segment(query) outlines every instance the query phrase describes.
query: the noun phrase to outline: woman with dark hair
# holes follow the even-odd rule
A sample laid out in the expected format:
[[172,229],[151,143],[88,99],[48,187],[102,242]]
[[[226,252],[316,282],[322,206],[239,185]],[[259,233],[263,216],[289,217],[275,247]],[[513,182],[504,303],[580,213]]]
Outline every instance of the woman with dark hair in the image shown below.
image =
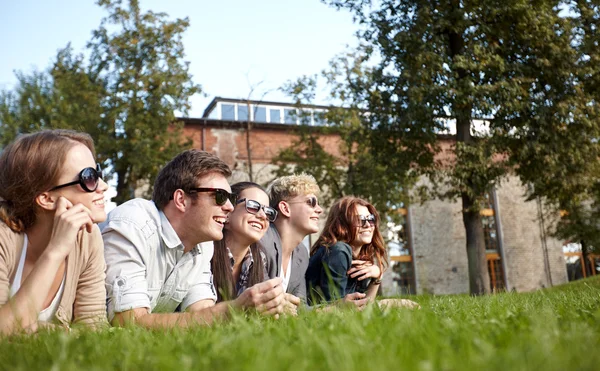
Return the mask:
[[277,211],[269,206],[269,198],[266,192],[260,185],[250,182],[240,182],[231,186],[232,193],[237,194],[238,199],[234,209],[230,214],[224,228],[222,240],[214,242],[214,255],[211,263],[215,286],[217,290],[218,302],[235,299],[246,289],[265,280],[265,256],[256,243],[265,233],[269,227],[269,222],[274,222],[277,216]]
[[365,293],[367,298],[374,298],[381,282],[380,278],[387,265],[387,255],[383,239],[378,227],[379,221],[379,215],[374,207],[365,200],[351,196],[340,198],[331,208],[323,232],[311,249],[311,256],[306,276],[309,303],[313,304],[343,298],[348,294],[356,292]]
[[104,194],[108,186],[102,179],[101,169],[96,162],[93,141],[88,134],[67,130],[49,130],[20,136],[0,153],[0,333],[9,334],[19,330],[35,331],[39,323],[53,323],[68,327],[73,323],[96,325],[106,325],[106,294],[104,284],[104,262],[102,238],[98,228],[94,223],[105,221]]

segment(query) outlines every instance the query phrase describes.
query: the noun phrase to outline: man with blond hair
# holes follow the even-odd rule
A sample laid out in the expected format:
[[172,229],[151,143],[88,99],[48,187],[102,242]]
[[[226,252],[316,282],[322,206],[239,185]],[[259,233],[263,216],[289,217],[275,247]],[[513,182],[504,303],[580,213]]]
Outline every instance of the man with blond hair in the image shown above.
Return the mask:
[[[301,174],[281,177],[273,181],[267,188],[271,206],[278,211],[278,217],[271,225],[264,237],[259,241],[259,245],[265,252],[267,259],[266,271],[269,278],[281,277],[283,281],[287,309],[294,313],[301,301],[306,301],[307,294],[305,276],[309,261],[308,248],[301,242],[306,236],[319,231],[319,220],[323,211],[318,202],[318,197],[320,189],[313,176],[303,173]],[[367,299],[363,299],[364,294],[355,293],[349,295],[344,299],[360,307],[366,303]]]

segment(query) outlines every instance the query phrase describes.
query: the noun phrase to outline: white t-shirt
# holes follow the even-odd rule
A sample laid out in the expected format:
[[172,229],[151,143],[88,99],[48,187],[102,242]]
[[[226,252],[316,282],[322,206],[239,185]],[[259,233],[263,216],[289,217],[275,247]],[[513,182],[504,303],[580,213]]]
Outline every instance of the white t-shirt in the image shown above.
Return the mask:
[[[64,287],[65,275],[63,276],[60,287],[49,306],[41,311],[38,316],[38,320],[44,322],[51,322],[54,317],[58,308],[59,303],[64,291]],[[12,297],[17,293],[21,286],[22,276],[26,255],[28,244],[28,239],[26,234],[24,237],[24,244],[22,250],[21,256],[15,274],[14,281],[11,286],[10,295]]]
[[291,264],[292,260],[291,255],[287,265],[286,274],[284,274],[283,268],[283,264],[279,273],[279,277],[283,278],[283,282],[282,283],[284,292],[287,292],[287,288],[290,280],[291,272]]

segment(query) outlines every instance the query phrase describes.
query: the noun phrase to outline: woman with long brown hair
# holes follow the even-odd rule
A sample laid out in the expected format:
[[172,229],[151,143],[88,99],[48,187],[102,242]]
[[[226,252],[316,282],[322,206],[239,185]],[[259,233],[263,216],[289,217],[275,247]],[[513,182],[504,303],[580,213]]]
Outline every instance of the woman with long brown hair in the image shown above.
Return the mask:
[[93,141],[88,134],[67,130],[48,130],[21,136],[4,148],[0,156],[0,333],[9,334],[19,330],[35,331],[40,323],[53,323],[68,327],[73,323],[96,325],[106,325],[106,294],[104,284],[104,261],[102,237],[96,223],[104,221],[106,217],[104,206],[104,193],[108,187],[102,179],[101,169],[96,162]]
[[260,185],[250,182],[240,182],[231,186],[232,193],[239,195],[234,210],[229,215],[223,231],[224,236],[222,240],[214,242],[214,255],[211,263],[215,286],[217,290],[218,302],[235,299],[246,289],[265,280],[265,255],[255,243],[261,239],[269,227],[269,222],[274,222],[277,216],[277,211],[269,206],[269,198],[266,192]]
[[387,254],[382,236],[379,230],[379,215],[373,205],[363,199],[351,196],[347,196],[336,201],[329,211],[324,230],[311,249],[311,256],[306,276],[309,303],[313,304],[343,298],[348,294],[356,292],[365,293],[367,298],[374,298],[381,282],[381,276],[387,265]]

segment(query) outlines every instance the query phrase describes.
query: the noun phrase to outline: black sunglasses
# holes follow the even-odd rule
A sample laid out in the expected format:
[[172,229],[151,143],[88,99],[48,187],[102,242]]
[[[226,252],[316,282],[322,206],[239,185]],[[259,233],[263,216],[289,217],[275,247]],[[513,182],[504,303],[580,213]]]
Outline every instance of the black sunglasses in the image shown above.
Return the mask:
[[232,205],[237,205],[236,200],[237,202],[238,195],[234,193],[230,193],[224,189],[216,188],[193,188],[188,191],[188,193],[201,192],[215,192],[215,201],[218,206],[222,206],[226,204],[228,199]]
[[359,226],[362,227],[366,228],[370,226],[375,226],[376,224],[376,219],[375,215],[371,214],[367,215],[359,215],[358,218],[359,222]]
[[316,197],[313,196],[303,201],[288,202],[289,204],[300,203],[305,203],[311,207],[311,208],[315,208],[318,204],[318,201]]
[[96,168],[90,167],[84,168],[78,175],[78,180],[60,185],[54,187],[49,191],[53,191],[62,188],[70,186],[79,184],[85,192],[95,192],[99,184],[99,180],[104,178],[101,169],[100,164],[96,164]]
[[262,209],[267,217],[269,222],[274,222],[276,219],[278,214],[276,210],[269,206],[260,204],[260,203],[254,200],[243,198],[239,200],[238,199],[237,204],[239,204],[245,201],[245,207],[247,212],[251,214],[256,214]]

